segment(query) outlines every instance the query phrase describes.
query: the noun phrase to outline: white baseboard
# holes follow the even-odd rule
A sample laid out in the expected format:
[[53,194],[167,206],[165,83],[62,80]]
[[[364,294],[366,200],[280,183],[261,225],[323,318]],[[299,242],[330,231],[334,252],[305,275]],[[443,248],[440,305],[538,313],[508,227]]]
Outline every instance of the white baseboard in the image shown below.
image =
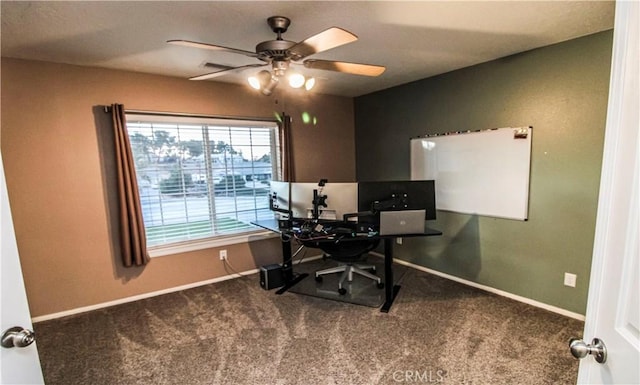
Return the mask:
[[[469,286],[476,288],[501,296],[508,298],[540,308],[571,318],[582,321],[585,321],[585,316],[581,314],[573,312],[524,297],[498,289],[480,284],[451,275],[434,270],[415,264],[402,260],[394,259],[394,263],[403,265],[422,271]],[[384,256],[378,253],[373,253],[375,254],[384,257]]]
[[[122,304],[170,293],[202,286],[257,273],[259,269],[254,269],[246,271],[228,275],[207,280],[138,295],[88,306],[31,318],[34,324],[35,323],[69,316]],[[394,259],[394,263],[399,264],[432,274],[489,292],[521,302],[581,321],[586,320],[584,315],[568,311],[564,309],[553,306],[497,289],[470,281],[402,260]],[[322,255],[315,256],[304,258],[303,262],[308,262],[322,258]],[[384,258],[382,254],[375,252],[369,253]]]
[[215,283],[242,276],[257,273],[259,269],[253,269],[237,274],[233,274],[193,283],[156,291],[133,296],[120,299],[83,307],[73,309],[56,313],[49,314],[32,318],[32,322],[35,323],[60,318],[109,307],[122,304],[136,301],[157,296],[210,284]]
[[[109,307],[126,303],[132,302],[157,296],[170,293],[202,286],[257,273],[260,269],[254,269],[228,275],[207,280],[179,286],[152,292],[142,294],[97,304],[45,315],[33,317],[31,322],[35,323],[64,317]],[[318,255],[304,258],[302,262],[307,262],[322,258],[322,255]]]

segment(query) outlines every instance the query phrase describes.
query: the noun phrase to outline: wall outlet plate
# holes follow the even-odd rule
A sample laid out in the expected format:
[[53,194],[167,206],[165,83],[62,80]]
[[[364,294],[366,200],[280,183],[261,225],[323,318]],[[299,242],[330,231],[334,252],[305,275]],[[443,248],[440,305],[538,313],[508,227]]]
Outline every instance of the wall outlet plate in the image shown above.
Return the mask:
[[565,273],[564,278],[564,285],[567,286],[571,287],[575,287],[576,285],[577,276],[575,274],[569,273]]

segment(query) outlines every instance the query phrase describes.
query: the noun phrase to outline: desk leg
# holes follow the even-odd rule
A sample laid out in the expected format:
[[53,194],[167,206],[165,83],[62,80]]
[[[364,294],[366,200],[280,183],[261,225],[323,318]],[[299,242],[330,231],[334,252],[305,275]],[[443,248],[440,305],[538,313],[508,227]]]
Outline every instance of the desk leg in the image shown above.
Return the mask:
[[385,279],[385,302],[381,308],[381,312],[388,313],[392,305],[394,300],[398,293],[400,289],[400,285],[394,285],[393,270],[392,263],[393,265],[393,238],[384,238],[384,257]]
[[291,245],[290,241],[281,240],[282,248],[283,261],[282,266],[282,271],[284,279],[285,285],[276,291],[278,295],[282,294],[309,275],[305,273],[296,276],[293,271],[293,263],[291,249]]

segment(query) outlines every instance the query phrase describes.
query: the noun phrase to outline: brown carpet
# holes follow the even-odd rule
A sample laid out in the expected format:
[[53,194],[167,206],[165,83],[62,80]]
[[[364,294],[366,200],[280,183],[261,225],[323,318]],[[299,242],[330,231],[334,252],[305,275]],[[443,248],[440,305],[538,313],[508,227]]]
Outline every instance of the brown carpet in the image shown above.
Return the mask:
[[389,314],[380,313],[378,309],[291,293],[279,296],[259,288],[257,275],[236,279],[60,319],[36,323],[35,328],[45,381],[48,385],[93,384],[275,384],[396,384],[419,383],[469,384],[576,384],[578,362],[570,356],[567,344],[570,337],[582,335],[584,323],[408,268],[398,297]]

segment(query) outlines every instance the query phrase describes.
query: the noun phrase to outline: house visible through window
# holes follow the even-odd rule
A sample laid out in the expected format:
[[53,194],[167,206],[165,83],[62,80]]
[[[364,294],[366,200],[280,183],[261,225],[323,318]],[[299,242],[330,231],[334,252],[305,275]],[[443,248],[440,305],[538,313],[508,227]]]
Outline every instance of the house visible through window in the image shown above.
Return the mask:
[[281,167],[277,123],[272,121],[256,121],[175,116],[127,114],[127,127],[134,157],[148,245],[152,247],[185,241],[231,235],[255,230],[249,223],[259,219],[274,218],[268,207],[268,196],[270,181],[280,179]]

